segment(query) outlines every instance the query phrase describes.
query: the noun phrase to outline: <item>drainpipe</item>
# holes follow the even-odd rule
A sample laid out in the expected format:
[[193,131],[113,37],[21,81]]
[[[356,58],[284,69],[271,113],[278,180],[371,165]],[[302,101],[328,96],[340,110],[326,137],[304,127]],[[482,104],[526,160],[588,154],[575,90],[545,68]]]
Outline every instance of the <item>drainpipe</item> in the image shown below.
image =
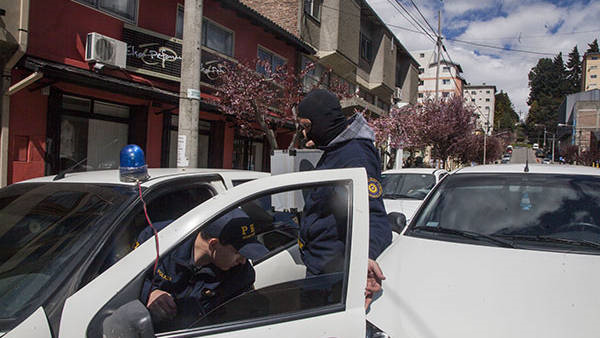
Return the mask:
[[[26,52],[27,48],[28,40],[29,18],[30,0],[19,0],[19,21],[16,39],[18,43],[18,48],[3,66],[2,73],[2,95],[1,99],[0,142],[0,187],[6,186],[8,179],[8,162],[9,129],[10,109],[10,97],[8,91],[12,81],[12,70],[17,63]],[[11,15],[10,10],[6,15]],[[13,9],[17,7],[15,5]]]

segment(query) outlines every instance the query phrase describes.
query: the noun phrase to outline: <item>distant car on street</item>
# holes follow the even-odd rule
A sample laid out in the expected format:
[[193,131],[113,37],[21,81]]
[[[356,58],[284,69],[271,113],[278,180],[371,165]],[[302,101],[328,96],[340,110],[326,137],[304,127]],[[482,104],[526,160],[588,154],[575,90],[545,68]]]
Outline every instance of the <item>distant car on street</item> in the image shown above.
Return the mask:
[[443,169],[419,168],[404,168],[398,169],[388,170],[382,173],[383,198],[385,207],[387,213],[396,212],[403,213],[408,221],[409,221],[416,210],[432,188],[449,173]]
[[549,158],[544,158],[542,161],[543,164],[549,164],[551,163],[551,159]]
[[534,143],[532,147],[533,150],[538,150],[539,149],[539,145],[540,144]]

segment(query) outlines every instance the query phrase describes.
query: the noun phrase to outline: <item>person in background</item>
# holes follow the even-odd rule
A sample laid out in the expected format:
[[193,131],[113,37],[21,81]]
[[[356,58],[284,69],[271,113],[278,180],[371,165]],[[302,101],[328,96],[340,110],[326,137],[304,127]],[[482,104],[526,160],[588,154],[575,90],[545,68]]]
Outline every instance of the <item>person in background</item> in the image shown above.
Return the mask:
[[[375,293],[380,292],[382,282],[385,278],[379,266],[375,261],[382,251],[391,243],[392,231],[382,199],[381,172],[381,162],[379,154],[374,146],[374,133],[362,115],[358,113],[348,119],[343,115],[339,99],[332,93],[323,89],[316,89],[307,94],[298,107],[298,121],[305,138],[307,147],[315,147],[324,151],[315,169],[328,169],[361,167],[366,169],[368,178],[369,208],[369,253],[365,308],[369,306]],[[339,192],[329,187],[320,187],[311,190],[306,199],[300,226],[299,243],[303,260],[307,268],[307,275],[314,275],[343,270],[346,229],[344,215],[336,215],[335,208],[331,208],[330,202],[339,200]]]

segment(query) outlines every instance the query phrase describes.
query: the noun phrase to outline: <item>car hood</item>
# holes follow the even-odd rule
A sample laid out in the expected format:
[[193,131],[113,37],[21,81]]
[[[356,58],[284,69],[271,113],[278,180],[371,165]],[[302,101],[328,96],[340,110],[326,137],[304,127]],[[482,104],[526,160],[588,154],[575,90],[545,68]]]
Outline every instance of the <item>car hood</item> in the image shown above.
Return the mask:
[[408,222],[412,217],[416,211],[423,201],[414,199],[384,199],[383,201],[387,213],[395,212],[399,212],[403,213],[406,217]]
[[600,313],[600,256],[502,248],[468,244],[463,244],[401,236],[377,259],[386,277],[381,296],[374,301],[367,316],[368,320],[393,337],[585,337],[598,337],[597,323]]

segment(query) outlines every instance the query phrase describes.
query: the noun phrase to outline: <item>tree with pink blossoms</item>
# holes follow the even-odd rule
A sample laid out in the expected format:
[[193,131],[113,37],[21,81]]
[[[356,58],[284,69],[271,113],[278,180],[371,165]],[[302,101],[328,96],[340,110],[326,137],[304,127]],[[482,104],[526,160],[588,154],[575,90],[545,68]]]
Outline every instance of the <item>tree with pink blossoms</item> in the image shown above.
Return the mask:
[[[216,88],[215,96],[219,99],[218,106],[226,114],[233,117],[233,121],[242,135],[251,135],[264,134],[267,138],[271,149],[280,149],[276,136],[277,129],[287,126],[297,126],[297,119],[295,108],[305,95],[304,80],[314,67],[311,63],[296,74],[292,67],[283,66],[273,69],[269,63],[259,60],[235,63],[230,62],[223,65],[224,71],[220,74]],[[336,93],[340,99],[348,96],[347,86],[333,79],[329,84],[329,89]],[[320,79],[315,86],[320,86],[328,74],[324,72]],[[295,144],[297,134],[295,134],[291,147]],[[255,128],[257,123],[259,129]]]
[[454,96],[449,98],[435,99],[430,99],[418,105],[392,110],[389,115],[371,122],[378,140],[382,141],[386,139],[395,140],[389,144],[393,147],[398,147],[418,149],[430,147],[432,158],[441,160],[444,167],[449,159],[459,159],[462,150],[461,146],[464,138],[473,134],[475,130],[475,115],[473,109],[465,104],[463,98],[459,96]]

